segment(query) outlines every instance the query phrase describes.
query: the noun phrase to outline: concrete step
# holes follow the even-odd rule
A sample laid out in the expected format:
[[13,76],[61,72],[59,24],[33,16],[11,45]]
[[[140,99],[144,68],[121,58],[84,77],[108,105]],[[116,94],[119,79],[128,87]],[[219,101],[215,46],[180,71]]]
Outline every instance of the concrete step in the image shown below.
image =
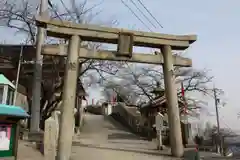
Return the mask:
[[24,132],[23,133],[23,140],[25,140],[35,142],[42,142],[43,140],[44,132],[42,131],[36,132],[32,132],[26,131]]

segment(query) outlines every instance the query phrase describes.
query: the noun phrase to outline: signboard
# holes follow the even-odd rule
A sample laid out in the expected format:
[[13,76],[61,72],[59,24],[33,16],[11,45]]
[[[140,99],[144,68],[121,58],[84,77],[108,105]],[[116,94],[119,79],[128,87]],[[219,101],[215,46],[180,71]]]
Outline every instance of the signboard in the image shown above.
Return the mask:
[[0,151],[4,151],[9,150],[10,146],[11,129],[11,126],[9,125],[0,125]]
[[6,124],[0,123],[0,157],[9,157],[14,156],[14,145],[15,139],[16,125],[14,124]]
[[160,113],[158,113],[155,118],[156,130],[162,130],[163,124],[163,118],[164,116]]
[[0,104],[0,159],[2,159],[2,157],[15,157],[16,160],[17,158],[18,139],[19,137],[19,120],[29,117],[29,115],[20,107],[16,106],[12,106],[4,104]]

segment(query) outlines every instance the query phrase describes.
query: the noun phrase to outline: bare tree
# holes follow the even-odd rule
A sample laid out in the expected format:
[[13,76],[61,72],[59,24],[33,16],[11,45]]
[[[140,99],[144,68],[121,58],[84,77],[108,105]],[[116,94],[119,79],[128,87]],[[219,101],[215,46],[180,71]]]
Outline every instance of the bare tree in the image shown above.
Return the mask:
[[[18,0],[16,4],[11,0],[1,0],[0,13],[0,25],[6,27],[13,28],[16,32],[16,34],[20,33],[26,35],[25,43],[30,44],[35,44],[36,40],[35,36],[36,34],[36,28],[35,24],[34,17],[37,14],[38,6],[35,4],[25,0]],[[62,97],[63,81],[63,70],[65,63],[65,58],[60,58],[45,56],[43,61],[51,64],[48,69],[52,72],[52,77],[43,80],[42,85],[41,111],[42,115],[42,122],[51,115],[50,113],[58,106],[61,101]],[[80,3],[74,0],[70,1],[71,6],[69,7],[65,5],[63,1],[60,1],[62,6],[52,4],[49,0],[50,15],[52,18],[56,18],[62,20],[67,20],[72,22],[81,23],[89,23],[94,20],[101,11],[94,12],[95,7],[99,4],[94,5],[87,9],[87,0]],[[85,85],[88,86],[95,84],[99,84],[102,78],[106,77],[108,75],[114,75],[118,72],[118,68],[121,67],[121,64],[114,63],[106,61],[86,60],[82,60],[80,63],[80,70],[79,76],[81,79],[85,79]],[[101,48],[101,44],[91,43],[83,43],[82,45],[91,49],[97,49]],[[67,43],[62,41],[60,43],[57,39],[49,38],[47,43],[52,43],[56,44],[63,43]],[[105,24],[107,25],[116,25],[117,21],[106,21]],[[28,93],[29,105],[30,107],[31,95],[31,88]],[[78,85],[82,85],[82,83],[78,83]],[[95,75],[100,75],[100,79],[98,76]],[[24,72],[24,66],[23,68],[23,74]]]
[[[147,101],[151,101],[157,96],[153,92],[156,88],[164,90],[163,72],[160,66],[150,65],[141,65],[137,64],[135,65],[126,64],[124,69],[120,70],[117,74],[117,78],[111,77],[111,82],[106,81],[105,86],[106,89],[112,88],[112,90],[117,91],[116,93],[123,95],[126,97],[131,97],[132,94],[134,97],[138,97],[137,99],[135,98],[135,102],[139,104],[143,103]],[[176,83],[181,84],[183,81],[185,93],[189,93],[194,92],[199,92],[205,95],[210,94],[211,90],[207,84],[212,81],[212,77],[208,75],[207,70],[198,70],[191,68],[185,68],[175,67]],[[199,108],[199,106],[204,104],[200,101],[197,102],[195,98],[187,98],[189,110],[193,110]],[[178,91],[179,98],[181,96],[181,89],[179,86]],[[116,88],[125,88],[124,93],[118,93],[124,91]],[[126,101],[132,101],[127,99]],[[103,91],[106,92],[106,90]]]

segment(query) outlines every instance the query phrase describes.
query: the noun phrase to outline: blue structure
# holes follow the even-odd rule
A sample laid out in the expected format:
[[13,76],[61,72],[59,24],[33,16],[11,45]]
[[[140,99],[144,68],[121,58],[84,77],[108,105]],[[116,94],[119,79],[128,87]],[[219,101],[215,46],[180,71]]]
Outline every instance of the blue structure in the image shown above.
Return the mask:
[[18,147],[19,131],[19,124],[20,120],[29,117],[29,116],[21,107],[8,105],[4,104],[0,104],[0,130],[2,138],[1,141],[2,141],[0,147],[0,159],[3,157],[14,157],[15,159],[16,160],[17,158]]
[[0,151],[0,159],[3,157],[13,157],[17,160],[18,141],[19,137],[19,128],[20,120],[23,119],[27,118],[30,116],[20,107],[11,105],[13,104],[13,103],[15,87],[3,74],[0,74],[0,132],[1,136]]
[[4,104],[0,104],[0,116],[6,116],[13,117],[26,118],[30,116],[21,108],[22,107],[8,105]]

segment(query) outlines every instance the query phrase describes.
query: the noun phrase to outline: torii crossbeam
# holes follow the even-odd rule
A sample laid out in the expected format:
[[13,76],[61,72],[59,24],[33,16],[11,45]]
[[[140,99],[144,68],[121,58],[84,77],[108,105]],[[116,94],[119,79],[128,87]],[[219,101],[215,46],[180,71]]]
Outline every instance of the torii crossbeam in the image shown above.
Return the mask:
[[[85,48],[83,48],[83,47],[79,49],[79,58],[90,59],[102,60],[117,61],[126,61],[136,63],[141,63],[150,64],[163,65],[164,62],[163,57],[158,51],[157,55],[152,54],[140,53],[134,53],[133,52],[132,57],[118,56],[118,55],[117,51],[101,50],[93,50]],[[62,45],[46,45],[42,47],[42,53],[43,55],[62,56],[67,56],[67,52],[68,46],[64,44],[60,44]],[[173,55],[173,64],[174,66],[191,67],[192,65],[192,60],[188,58],[182,57],[177,55]]]

